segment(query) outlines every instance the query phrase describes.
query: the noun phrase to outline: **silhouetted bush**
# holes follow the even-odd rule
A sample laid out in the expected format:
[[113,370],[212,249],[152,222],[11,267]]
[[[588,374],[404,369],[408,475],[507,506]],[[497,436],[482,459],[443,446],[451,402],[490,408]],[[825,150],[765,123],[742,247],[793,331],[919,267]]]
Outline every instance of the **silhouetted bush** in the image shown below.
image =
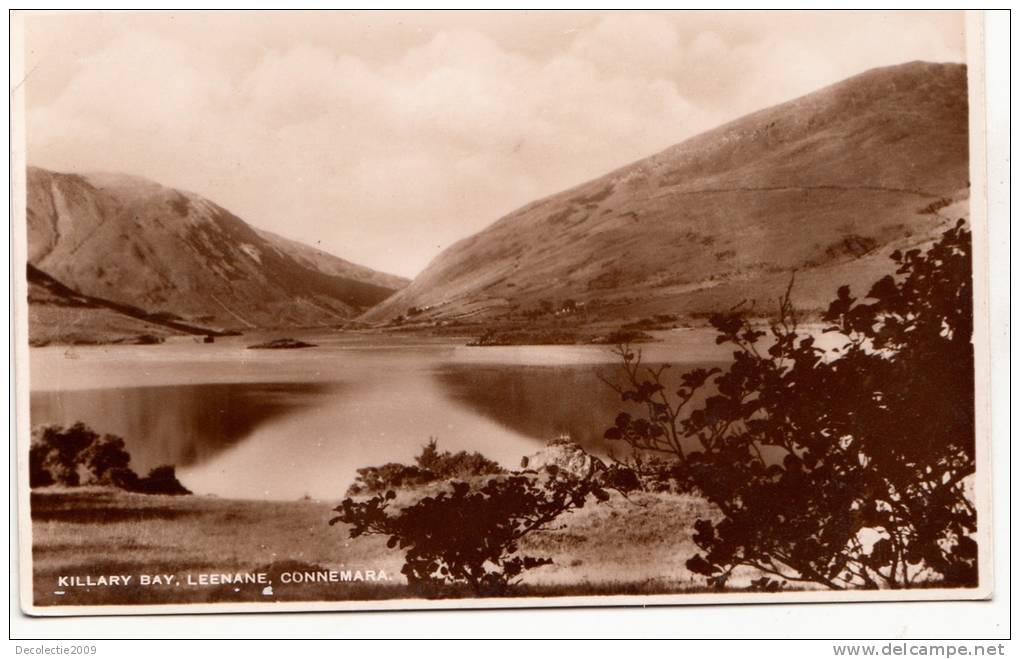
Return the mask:
[[436,475],[437,479],[460,478],[506,473],[504,469],[497,463],[476,452],[459,451],[455,453],[447,451],[439,452],[436,439],[430,438],[429,442],[415,459],[417,466]]
[[170,465],[162,465],[151,470],[147,476],[138,480],[134,487],[134,491],[147,494],[176,495],[183,495],[192,494],[176,479],[175,467]]
[[751,587],[770,591],[789,582],[815,582],[831,588],[907,588],[923,584],[961,586],[977,584],[976,510],[965,492],[965,480],[974,473],[974,380],[970,233],[961,221],[927,251],[894,252],[897,273],[873,284],[866,301],[853,298],[848,287],[841,287],[824,318],[846,340],[829,352],[817,346],[812,335],[799,333],[788,292],[781,301],[779,317],[767,333],[753,326],[738,312],[714,315],[710,321],[719,332],[717,342],[735,346],[734,361],[725,371],[694,369],[667,383],[667,368],[642,368],[640,355],[621,345],[626,384],[618,389],[623,400],[639,404],[642,414],[621,413],[605,438],[624,442],[640,453],[654,453],[670,458],[680,486],[700,493],[721,511],[721,521],[699,519],[693,539],[701,550],[686,565],[720,588],[739,566],[755,568],[763,574]]
[[152,470],[147,477],[141,478],[129,467],[130,457],[122,438],[108,434],[101,436],[80,422],[68,428],[50,425],[34,428],[29,455],[30,487],[96,485],[111,486],[130,491],[154,494],[191,494],[176,479],[174,466],[163,466]]
[[383,465],[367,467],[357,469],[357,476],[354,483],[349,487],[346,494],[350,496],[358,496],[383,492],[389,489],[399,489],[419,486],[435,481],[436,477],[432,474],[416,466],[397,463],[387,463]]
[[366,467],[358,469],[356,480],[347,490],[347,496],[355,496],[380,493],[390,489],[410,488],[442,480],[456,478],[460,479],[505,473],[504,469],[495,462],[484,457],[480,453],[461,451],[454,453],[447,451],[439,452],[436,439],[431,439],[416,458],[414,466],[397,463],[389,463],[379,466]]
[[526,535],[545,529],[562,514],[584,506],[590,494],[604,501],[609,495],[589,478],[580,478],[561,470],[545,470],[541,473],[519,474],[493,478],[475,491],[465,482],[451,482],[450,490],[426,497],[409,506],[395,510],[390,507],[396,495],[392,490],[364,501],[346,499],[335,510],[339,515],[329,522],[351,524],[350,537],[377,533],[389,536],[387,547],[405,550],[405,561],[402,571],[415,595],[427,597],[441,597],[466,584],[477,597],[504,596],[526,570],[552,563],[551,558],[518,555],[519,543]]
[[[69,486],[76,486],[82,483],[85,464],[83,453],[101,439],[96,433],[82,423],[77,423],[67,429],[57,426],[43,426],[34,429],[30,449],[30,483],[32,487],[54,484]],[[86,471],[84,480],[90,480]]]
[[130,455],[125,448],[125,444],[122,438],[107,434],[96,438],[78,454],[77,460],[90,474],[89,483],[117,485],[115,481],[122,481],[125,470],[129,471]]
[[628,490],[640,490],[648,492],[678,494],[688,492],[690,488],[688,481],[676,460],[650,453],[636,452],[622,460],[614,457],[615,464],[611,466],[621,473],[626,474],[629,484]]
[[138,491],[140,478],[132,469],[125,467],[123,468],[116,468],[109,471],[107,477],[107,485],[128,491]]

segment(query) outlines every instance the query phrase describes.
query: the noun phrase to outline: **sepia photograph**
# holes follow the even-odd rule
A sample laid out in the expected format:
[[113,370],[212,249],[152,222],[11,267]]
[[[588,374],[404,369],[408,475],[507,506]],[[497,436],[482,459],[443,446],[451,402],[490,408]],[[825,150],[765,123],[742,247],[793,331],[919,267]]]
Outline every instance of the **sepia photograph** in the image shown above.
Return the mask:
[[63,11],[12,13],[12,216],[20,603],[29,616],[220,612],[985,599],[992,593],[985,240],[982,23],[967,11]]

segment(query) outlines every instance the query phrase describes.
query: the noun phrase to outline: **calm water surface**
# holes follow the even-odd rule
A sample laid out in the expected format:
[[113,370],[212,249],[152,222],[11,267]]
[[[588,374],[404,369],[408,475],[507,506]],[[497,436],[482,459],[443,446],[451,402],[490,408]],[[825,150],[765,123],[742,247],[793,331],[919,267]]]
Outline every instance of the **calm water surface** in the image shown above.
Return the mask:
[[[319,347],[299,350],[257,351],[245,349],[253,337],[240,337],[208,345],[187,341],[154,346],[51,347],[31,349],[31,424],[84,422],[98,431],[124,436],[136,472],[162,464],[177,464],[179,480],[196,493],[242,498],[293,499],[305,496],[329,499],[341,497],[360,466],[409,461],[432,436],[444,450],[476,450],[510,467],[557,435],[568,435],[595,451],[605,447],[600,437],[622,407],[616,395],[598,376],[617,378],[618,360],[606,346],[533,346],[472,348],[450,342],[372,336],[322,335],[308,338]],[[714,345],[712,333],[693,330],[669,333],[664,343],[642,345],[646,359],[693,366],[723,361],[729,352]]]

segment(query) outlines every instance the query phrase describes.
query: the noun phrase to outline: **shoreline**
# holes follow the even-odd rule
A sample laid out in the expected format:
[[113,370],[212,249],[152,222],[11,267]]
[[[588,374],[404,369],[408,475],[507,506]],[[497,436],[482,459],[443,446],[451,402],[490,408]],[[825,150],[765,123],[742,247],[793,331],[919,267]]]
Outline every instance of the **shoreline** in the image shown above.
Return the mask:
[[[30,332],[28,349],[45,348],[105,347],[143,345],[151,346],[188,344],[231,345],[243,342],[280,340],[284,338],[349,338],[355,341],[376,338],[380,347],[413,338],[476,347],[568,345],[612,345],[614,336],[633,335],[632,343],[661,342],[665,335],[687,332],[714,332],[707,316],[678,316],[668,321],[658,321],[649,317],[602,318],[584,322],[495,320],[487,322],[467,323],[455,321],[432,321],[347,328],[339,326],[249,328],[242,331],[219,331],[208,335],[170,333],[157,336],[143,333],[122,332],[113,336],[96,331],[93,335],[76,333],[73,338],[65,339],[50,336],[42,339]],[[814,332],[824,326],[817,312],[803,312],[802,331]],[[750,317],[753,327],[767,329],[770,322],[768,317]],[[486,336],[503,337],[505,342],[487,342]]]

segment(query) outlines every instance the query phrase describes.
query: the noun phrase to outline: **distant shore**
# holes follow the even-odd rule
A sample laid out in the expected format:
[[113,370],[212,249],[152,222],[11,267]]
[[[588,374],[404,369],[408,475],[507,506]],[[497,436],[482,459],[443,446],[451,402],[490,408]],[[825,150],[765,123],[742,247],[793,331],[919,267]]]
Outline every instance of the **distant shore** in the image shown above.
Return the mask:
[[[342,327],[258,328],[231,332],[227,335],[203,336],[160,332],[139,334],[122,331],[92,331],[77,326],[72,333],[37,333],[29,338],[30,347],[147,345],[190,343],[200,344],[243,343],[244,347],[274,348],[315,347],[328,337],[372,340],[373,336],[388,344],[392,338],[414,337],[476,347],[566,345],[615,345],[621,343],[639,344],[659,341],[675,332],[692,331],[713,331],[707,317],[677,318],[666,321],[649,317],[617,321],[604,320],[586,323],[476,322],[471,323],[423,321],[412,323],[371,327]],[[814,332],[824,327],[817,314],[804,314],[801,326],[802,330]],[[758,318],[755,324],[767,329],[768,318]]]

